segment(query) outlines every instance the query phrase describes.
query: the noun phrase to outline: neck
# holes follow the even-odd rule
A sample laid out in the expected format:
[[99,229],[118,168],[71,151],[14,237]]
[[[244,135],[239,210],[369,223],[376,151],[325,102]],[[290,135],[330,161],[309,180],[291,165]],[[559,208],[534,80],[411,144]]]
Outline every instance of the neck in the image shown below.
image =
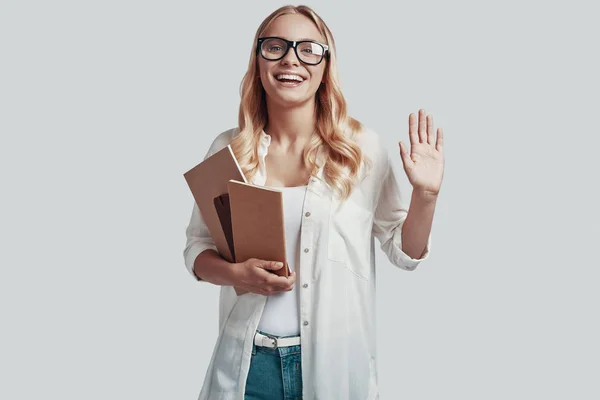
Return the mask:
[[279,104],[276,104],[267,98],[267,106],[268,120],[264,129],[265,133],[271,135],[271,142],[286,147],[291,146],[303,148],[313,134],[315,129],[316,120],[315,109],[315,99],[293,107],[285,107]]

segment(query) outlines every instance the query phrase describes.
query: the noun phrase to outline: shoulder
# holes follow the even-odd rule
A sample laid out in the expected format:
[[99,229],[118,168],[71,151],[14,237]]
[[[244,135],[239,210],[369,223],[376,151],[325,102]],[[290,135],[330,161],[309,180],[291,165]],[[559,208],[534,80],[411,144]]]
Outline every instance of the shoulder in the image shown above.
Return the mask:
[[234,127],[236,128],[231,128],[216,135],[211,144],[205,158],[207,158],[226,147],[226,146],[230,144],[233,139],[239,132],[239,127]]
[[360,145],[361,149],[370,154],[375,155],[382,151],[381,150],[385,148],[380,134],[371,128],[363,125],[354,135],[354,140]]
[[365,157],[371,162],[376,174],[385,173],[389,160],[389,154],[388,149],[393,144],[389,142],[376,131],[369,127],[363,125],[354,135],[354,139],[359,146]]

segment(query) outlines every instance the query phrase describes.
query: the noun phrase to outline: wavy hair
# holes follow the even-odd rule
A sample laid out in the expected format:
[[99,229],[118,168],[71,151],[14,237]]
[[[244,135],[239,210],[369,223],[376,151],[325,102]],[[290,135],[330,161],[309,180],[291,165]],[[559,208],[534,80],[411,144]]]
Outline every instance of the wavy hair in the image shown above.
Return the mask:
[[[309,142],[303,153],[304,161],[309,167],[314,178],[321,165],[317,165],[317,152],[320,146],[324,146],[326,153],[324,169],[324,176],[338,192],[342,199],[347,198],[350,194],[364,158],[361,149],[353,139],[363,127],[360,122],[347,115],[347,104],[342,94],[338,75],[335,43],[332,33],[324,22],[310,7],[303,5],[297,6],[287,5],[276,10],[267,17],[258,28],[253,42],[255,46],[258,39],[278,16],[289,14],[300,14],[309,18],[316,26],[326,40],[330,55],[325,60],[324,80],[315,94],[316,133]],[[257,171],[259,166],[258,143],[261,134],[267,122],[266,94],[258,75],[258,62],[255,47],[253,47],[247,70],[242,80],[240,91],[241,99],[238,118],[239,132],[231,142],[232,149],[246,177],[250,180]]]

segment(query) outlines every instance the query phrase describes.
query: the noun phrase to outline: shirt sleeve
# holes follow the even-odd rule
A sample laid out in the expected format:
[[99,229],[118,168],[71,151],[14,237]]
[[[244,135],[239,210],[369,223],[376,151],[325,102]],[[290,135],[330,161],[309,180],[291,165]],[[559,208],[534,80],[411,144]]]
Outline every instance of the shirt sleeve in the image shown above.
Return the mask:
[[381,158],[384,159],[382,170],[383,177],[380,191],[375,210],[373,224],[373,234],[379,241],[382,249],[392,264],[404,270],[412,271],[418,266],[420,262],[428,258],[431,244],[431,234],[429,235],[428,242],[424,251],[420,258],[413,258],[406,254],[402,249],[402,242],[401,235],[403,225],[409,210],[402,206],[399,187],[391,161],[388,153]]
[[186,229],[186,245],[183,253],[186,267],[190,273],[197,281],[206,282],[198,277],[194,272],[194,263],[197,256],[206,250],[211,249],[218,251],[215,243],[195,201],[194,202],[190,221]]

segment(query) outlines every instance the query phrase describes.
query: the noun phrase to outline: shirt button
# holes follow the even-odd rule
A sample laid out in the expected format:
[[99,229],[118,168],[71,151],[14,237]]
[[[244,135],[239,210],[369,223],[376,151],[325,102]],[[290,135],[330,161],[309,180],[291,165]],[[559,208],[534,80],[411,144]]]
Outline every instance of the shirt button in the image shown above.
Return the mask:
[[308,286],[308,285],[306,282],[304,285],[303,283],[303,288],[307,288]]
[[317,179],[316,178],[312,178],[312,182],[317,182]]
[[306,212],[305,215],[307,217],[308,217],[312,214],[310,212]]
[[305,253],[308,253],[309,251],[308,247],[307,249],[306,247],[304,250]]
[[307,326],[309,324],[308,321],[304,321],[303,324],[305,326]]

